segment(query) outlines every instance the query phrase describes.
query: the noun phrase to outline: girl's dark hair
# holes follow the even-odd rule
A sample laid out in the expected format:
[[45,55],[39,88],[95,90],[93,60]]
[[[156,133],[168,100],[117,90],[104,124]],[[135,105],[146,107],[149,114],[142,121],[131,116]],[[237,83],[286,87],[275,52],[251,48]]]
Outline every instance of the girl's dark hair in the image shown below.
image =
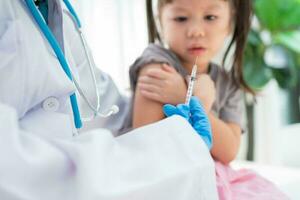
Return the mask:
[[[235,47],[236,46],[234,54],[233,65],[231,72],[230,72],[233,79],[236,84],[246,91],[252,94],[256,94],[247,84],[243,76],[243,65],[244,51],[246,43],[249,30],[250,30],[252,14],[252,0],[230,0],[234,10],[234,14],[233,18],[235,21],[235,26],[233,32],[233,36],[223,58],[223,67],[228,56],[230,50],[235,43]],[[147,21],[148,27],[148,39],[149,43],[159,42],[162,43],[158,30],[155,24],[152,6],[152,0],[146,0]],[[173,0],[158,0],[158,10],[160,10],[165,4],[172,3]]]

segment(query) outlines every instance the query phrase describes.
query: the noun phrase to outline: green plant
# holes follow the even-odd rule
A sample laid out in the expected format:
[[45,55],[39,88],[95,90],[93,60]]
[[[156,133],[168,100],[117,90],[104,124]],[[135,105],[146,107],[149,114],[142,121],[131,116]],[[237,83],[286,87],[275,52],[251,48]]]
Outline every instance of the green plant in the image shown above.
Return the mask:
[[[271,79],[275,79],[278,83],[280,87],[285,88],[293,87],[298,83],[300,68],[300,0],[255,0],[254,2],[255,17],[256,25],[254,25],[249,35],[245,53],[244,74],[245,80],[253,89],[258,90],[263,88]],[[266,59],[266,54],[272,52],[281,57],[281,63],[274,61]]]
[[[299,87],[300,64],[300,0],[253,0],[255,16],[253,26],[249,35],[245,53],[244,69],[243,74],[246,82],[255,90],[261,90],[271,79],[275,79],[280,87],[286,91],[289,97],[288,105],[284,105],[288,120],[291,123],[300,121],[299,105],[297,101],[299,97]],[[254,160],[255,139],[254,126],[254,109],[253,102],[248,102],[246,106],[249,129],[248,130],[248,145],[247,160]],[[277,54],[268,59],[265,59],[267,54],[271,51],[276,49]],[[281,59],[276,58],[276,56],[281,57]]]

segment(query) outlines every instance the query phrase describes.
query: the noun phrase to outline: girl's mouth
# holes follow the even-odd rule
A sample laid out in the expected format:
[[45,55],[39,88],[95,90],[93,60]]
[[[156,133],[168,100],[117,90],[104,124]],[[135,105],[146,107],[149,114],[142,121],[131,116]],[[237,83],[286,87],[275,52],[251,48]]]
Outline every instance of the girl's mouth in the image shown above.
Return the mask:
[[192,47],[194,48],[189,48],[188,51],[190,54],[195,55],[201,55],[207,50],[205,48],[201,47]]

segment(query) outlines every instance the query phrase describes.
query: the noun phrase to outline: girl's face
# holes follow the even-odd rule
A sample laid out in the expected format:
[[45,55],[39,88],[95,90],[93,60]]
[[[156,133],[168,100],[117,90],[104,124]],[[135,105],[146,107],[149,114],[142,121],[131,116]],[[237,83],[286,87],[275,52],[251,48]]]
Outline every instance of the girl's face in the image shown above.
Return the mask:
[[194,63],[197,56],[198,56],[198,61],[197,63],[199,67],[206,70],[208,64],[211,60],[218,52],[224,44],[224,40],[230,33],[232,29],[232,13],[230,1],[220,0],[174,0],[173,2],[165,5],[161,8],[160,15],[162,30],[162,35],[164,41],[174,53],[176,53],[184,66],[190,71]]

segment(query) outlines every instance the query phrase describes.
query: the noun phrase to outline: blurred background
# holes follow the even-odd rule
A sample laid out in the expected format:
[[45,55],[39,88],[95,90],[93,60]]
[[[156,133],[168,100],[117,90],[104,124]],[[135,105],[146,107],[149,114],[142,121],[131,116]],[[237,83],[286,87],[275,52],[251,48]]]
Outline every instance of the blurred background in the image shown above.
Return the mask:
[[[240,153],[233,166],[237,168],[244,167],[250,167],[275,182],[294,199],[300,199],[300,80],[300,0],[254,0],[255,15],[253,19],[252,29],[248,39],[246,53],[244,77],[251,86],[259,92],[255,98],[249,95],[244,96],[247,107],[248,133],[244,134]],[[145,4],[143,0],[77,0],[75,4],[82,20],[87,38],[95,59],[96,65],[103,70],[110,74],[121,90],[125,92],[129,91],[129,80],[128,71],[129,67],[140,54],[147,45],[147,33],[145,9]],[[220,59],[216,58],[216,63]]]

